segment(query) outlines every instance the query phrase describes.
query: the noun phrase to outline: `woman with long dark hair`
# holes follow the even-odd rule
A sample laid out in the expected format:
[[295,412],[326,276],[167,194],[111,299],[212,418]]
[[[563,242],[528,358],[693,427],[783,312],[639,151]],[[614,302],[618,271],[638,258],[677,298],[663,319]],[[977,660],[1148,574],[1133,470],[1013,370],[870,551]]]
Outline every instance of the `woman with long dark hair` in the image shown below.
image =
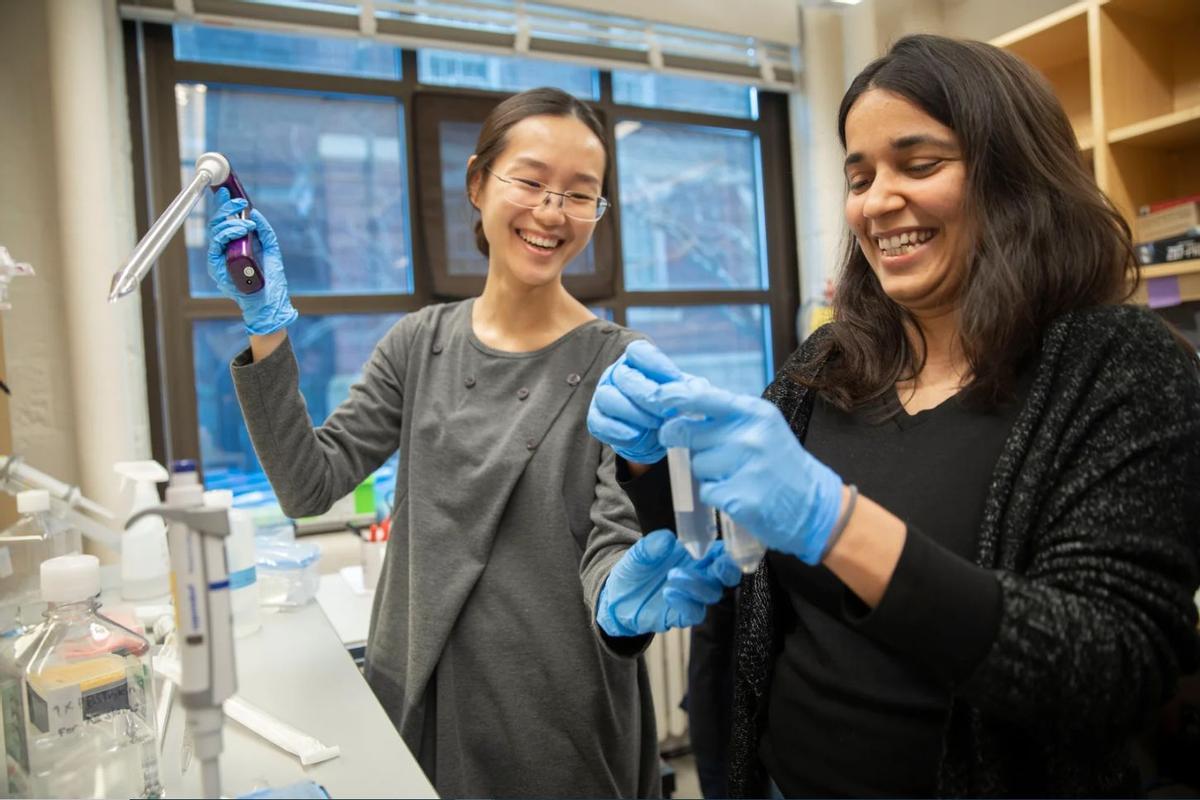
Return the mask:
[[[1126,305],[1135,272],[1128,227],[1095,185],[1079,156],[1069,121],[1045,82],[1020,60],[988,45],[922,35],[904,38],[855,78],[841,104],[838,130],[845,148],[847,255],[837,279],[835,318],[794,353],[761,399],[732,395],[684,374],[647,342],[633,343],[600,383],[588,418],[593,434],[617,447],[656,434],[661,446],[689,446],[702,495],[769,546],[769,554],[739,594],[731,790],[739,796],[1129,795],[1141,792],[1129,745],[1182,674],[1198,666],[1195,593],[1200,577],[1200,380],[1195,357],[1151,312]],[[670,497],[654,457],[617,467],[647,529],[670,523]]]
[[[400,449],[390,542],[374,599],[365,663],[367,681],[442,796],[539,797],[647,797],[661,793],[654,716],[642,653],[650,637],[610,637],[610,617],[617,612],[646,632],[698,620],[709,596],[736,579],[737,568],[718,554],[696,563],[669,535],[641,538],[631,505],[615,482],[613,451],[587,435],[586,405],[601,373],[636,336],[596,317],[563,289],[562,271],[586,246],[603,215],[608,150],[604,127],[586,104],[554,88],[520,93],[500,103],[487,118],[466,169],[467,194],[480,216],[474,232],[489,269],[481,297],[430,306],[405,316],[380,341],[346,401],[315,429],[309,421],[285,327],[294,320],[278,240],[259,210],[241,220],[245,202],[222,196],[210,226],[209,273],[242,309],[251,346],[232,363],[235,385],[254,447],[286,515],[300,517],[322,513]],[[254,231],[267,288],[245,296],[232,287],[224,265],[225,243]],[[620,591],[622,584],[652,573],[662,580],[647,592]]]

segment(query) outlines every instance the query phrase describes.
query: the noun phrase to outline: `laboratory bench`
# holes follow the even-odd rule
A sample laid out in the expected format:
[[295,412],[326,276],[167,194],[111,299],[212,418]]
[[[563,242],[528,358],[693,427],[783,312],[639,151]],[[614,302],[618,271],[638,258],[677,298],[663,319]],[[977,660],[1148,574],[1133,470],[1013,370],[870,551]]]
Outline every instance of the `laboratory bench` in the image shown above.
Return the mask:
[[[338,638],[357,664],[361,665],[365,650],[374,593],[361,590],[360,566],[355,563],[359,553],[358,536],[351,534],[322,534],[319,542],[322,552],[320,584],[317,594],[317,603],[323,611]],[[674,766],[664,758],[659,758],[663,797],[670,798],[676,790],[677,776]]]
[[316,600],[340,642],[359,667],[364,657],[374,593],[370,592],[361,593],[352,588],[340,573],[326,573],[321,575]]
[[[391,797],[436,798],[436,793],[373,694],[319,604],[311,603],[298,609],[273,613],[262,608],[260,631],[236,640],[238,695],[286,723],[340,750],[339,757],[304,768],[294,755],[281,750],[232,720],[226,720],[221,765],[222,794],[232,797],[266,786],[279,787],[309,779],[323,785],[332,798],[365,797]],[[181,775],[184,710],[176,700],[170,713],[160,765],[161,777],[167,797],[200,797],[200,768],[195,758]]]

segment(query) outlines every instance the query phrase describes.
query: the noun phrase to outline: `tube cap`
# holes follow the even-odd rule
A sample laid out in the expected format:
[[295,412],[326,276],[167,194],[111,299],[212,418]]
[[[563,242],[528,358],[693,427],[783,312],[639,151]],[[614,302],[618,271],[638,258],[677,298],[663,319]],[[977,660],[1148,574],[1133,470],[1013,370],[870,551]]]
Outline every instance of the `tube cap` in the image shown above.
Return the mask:
[[95,555],[73,554],[49,559],[41,563],[40,571],[41,594],[44,601],[55,603],[70,603],[82,601],[98,595],[101,589],[100,580],[99,560]]
[[170,467],[170,473],[169,486],[178,486],[199,485],[199,477],[195,461],[185,459],[172,461]]
[[49,511],[50,507],[50,493],[46,490],[37,489],[20,491],[17,495],[17,505],[18,513],[23,514],[35,513]]

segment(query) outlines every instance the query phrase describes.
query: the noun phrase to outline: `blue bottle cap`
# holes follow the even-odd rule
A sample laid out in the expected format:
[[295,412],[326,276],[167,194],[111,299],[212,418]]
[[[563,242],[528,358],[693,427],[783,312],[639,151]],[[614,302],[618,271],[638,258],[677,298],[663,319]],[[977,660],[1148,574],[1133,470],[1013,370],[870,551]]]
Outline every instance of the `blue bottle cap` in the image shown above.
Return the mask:
[[197,466],[195,461],[190,459],[173,460],[170,465],[170,472],[173,474],[178,473],[193,472],[197,472]]

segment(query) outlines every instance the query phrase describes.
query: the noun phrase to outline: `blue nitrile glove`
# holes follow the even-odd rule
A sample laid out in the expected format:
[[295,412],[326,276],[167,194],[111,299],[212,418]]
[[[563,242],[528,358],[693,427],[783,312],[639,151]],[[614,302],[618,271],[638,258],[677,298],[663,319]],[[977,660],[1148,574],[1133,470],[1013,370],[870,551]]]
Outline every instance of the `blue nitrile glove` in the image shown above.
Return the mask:
[[725,587],[736,585],[742,576],[740,570],[724,551],[723,542],[715,542],[701,560],[693,559],[670,530],[661,529],[648,534],[623,554],[610,573],[601,592],[597,606],[597,624],[610,636],[625,637],[664,632],[669,629],[694,625],[703,620],[707,606],[719,600]]
[[[216,193],[217,210],[208,224],[209,244],[207,255],[207,271],[223,295],[235,301],[241,309],[247,332],[252,335],[264,335],[286,327],[296,320],[298,316],[289,299],[281,252],[276,235],[265,217],[256,209],[252,209],[248,221],[235,216],[248,205],[242,198],[231,199],[227,189],[221,188]],[[225,262],[225,245],[252,231],[258,234],[252,238],[255,257],[263,274],[265,284],[263,289],[253,294],[244,294],[237,289],[228,274]]]
[[621,357],[604,371],[592,399],[587,418],[589,432],[597,439],[611,446],[617,454],[631,462],[649,464],[657,462],[666,455],[656,433],[664,420],[647,407],[661,384],[680,379],[684,376],[671,360],[648,341],[638,340],[629,344]]
[[680,415],[664,424],[658,436],[665,447],[690,447],[692,472],[700,482],[699,495],[704,502],[721,509],[770,548],[793,555],[810,565],[820,564],[841,508],[843,480],[804,449],[776,406],[763,399],[730,393],[712,386],[705,381],[697,379],[664,385],[659,392],[658,402]]

